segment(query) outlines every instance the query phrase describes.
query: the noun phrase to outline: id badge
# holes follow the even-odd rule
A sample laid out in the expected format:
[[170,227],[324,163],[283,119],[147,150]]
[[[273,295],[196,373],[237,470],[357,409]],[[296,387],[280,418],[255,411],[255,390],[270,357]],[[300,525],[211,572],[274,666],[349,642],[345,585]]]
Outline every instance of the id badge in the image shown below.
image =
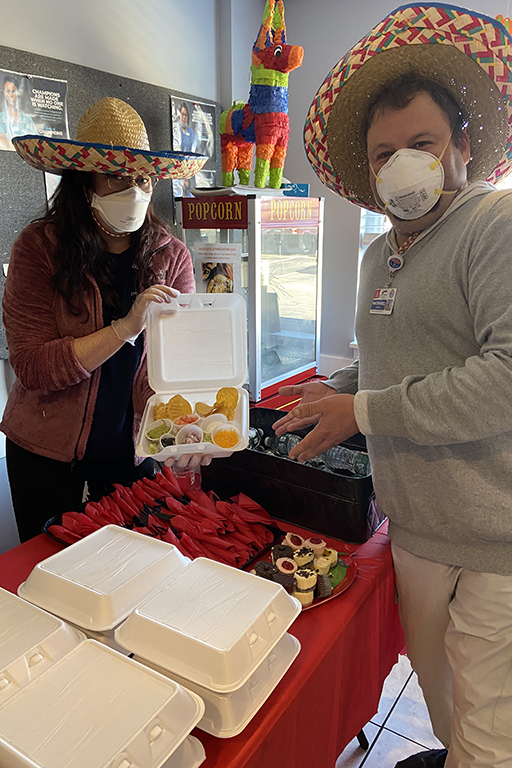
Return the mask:
[[370,311],[371,314],[389,315],[392,313],[397,291],[397,288],[384,288],[382,289],[377,289],[374,295]]

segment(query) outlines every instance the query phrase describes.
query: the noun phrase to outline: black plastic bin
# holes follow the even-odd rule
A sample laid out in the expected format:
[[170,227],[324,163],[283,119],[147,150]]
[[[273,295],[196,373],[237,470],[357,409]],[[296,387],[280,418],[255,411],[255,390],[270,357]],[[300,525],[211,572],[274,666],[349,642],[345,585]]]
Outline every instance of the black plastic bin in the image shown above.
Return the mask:
[[[214,460],[209,466],[202,468],[202,484],[204,490],[213,490],[224,498],[243,492],[263,506],[274,518],[290,522],[307,529],[349,542],[362,543],[372,535],[384,518],[373,503],[373,488],[371,476],[360,478],[347,473],[335,474],[253,450],[245,450],[233,453],[230,458]],[[252,408],[250,412],[251,426],[262,428],[266,436],[273,435],[272,424],[284,415],[281,411],[262,408]],[[342,444],[357,450],[365,449],[365,436],[357,435]]]

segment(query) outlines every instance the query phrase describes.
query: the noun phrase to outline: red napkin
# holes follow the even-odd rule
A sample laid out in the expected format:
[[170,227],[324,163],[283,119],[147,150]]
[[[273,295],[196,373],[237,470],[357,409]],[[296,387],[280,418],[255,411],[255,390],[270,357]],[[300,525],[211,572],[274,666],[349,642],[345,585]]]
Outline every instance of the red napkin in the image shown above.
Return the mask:
[[62,515],[62,519],[61,522],[63,527],[82,537],[86,536],[103,526],[99,523],[91,520],[88,516],[82,513],[73,512],[69,512]]
[[83,513],[69,512],[62,515],[62,525],[50,527],[49,532],[66,543],[72,543],[105,525],[112,524],[123,526],[172,544],[183,554],[191,558],[203,556],[237,567],[243,564],[272,541],[273,535],[267,526],[273,521],[266,511],[258,504],[242,493],[227,501],[220,500],[215,493],[189,489],[184,493],[170,468],[164,466],[162,472],[157,473],[154,478],[144,478],[127,487],[116,484],[113,493],[104,497],[98,502],[88,502]]
[[82,536],[72,532],[66,528],[60,525],[53,525],[48,527],[48,532],[60,541],[69,544],[75,543],[77,541],[81,540]]
[[162,472],[157,474],[156,479],[160,473],[164,479],[175,489],[173,495],[182,496],[182,490],[171,468],[164,464],[162,468]]
[[138,503],[132,493],[130,488],[116,484],[114,484],[115,489],[119,492],[120,497],[123,501],[125,506],[121,505],[120,501],[114,496],[115,499],[123,509],[127,506],[131,511],[133,515],[137,515],[142,506]]

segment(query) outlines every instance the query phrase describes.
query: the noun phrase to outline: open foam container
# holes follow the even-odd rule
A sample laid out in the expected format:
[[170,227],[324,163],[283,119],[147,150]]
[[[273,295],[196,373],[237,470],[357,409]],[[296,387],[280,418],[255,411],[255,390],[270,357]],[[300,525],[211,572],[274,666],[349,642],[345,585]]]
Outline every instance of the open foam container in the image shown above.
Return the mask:
[[113,525],[108,525],[37,564],[18,590],[20,597],[70,622],[93,638],[114,646],[114,631],[133,609],[191,561],[171,544]]
[[[237,294],[184,294],[164,304],[151,304],[148,314],[147,339],[148,380],[155,393],[148,399],[143,415],[136,448],[137,454],[142,457],[151,456],[159,461],[192,453],[207,453],[216,457],[227,456],[247,447],[249,426],[249,395],[243,387],[247,377],[247,329],[245,300]],[[167,403],[172,396],[179,394],[188,400],[193,410],[198,401],[213,406],[218,390],[223,387],[235,387],[239,395],[234,420],[227,423],[238,429],[240,440],[234,448],[228,450],[210,442],[167,446],[155,454],[150,453],[146,430],[154,420],[154,404]]]
[[178,750],[204,713],[204,704],[197,695],[169,679],[93,640],[84,640],[59,659],[48,665],[42,673],[0,705],[0,765],[4,768],[159,768],[194,768],[201,763],[201,750],[193,743]]
[[221,693],[235,691],[247,682],[256,669],[279,641],[301,611],[301,604],[278,584],[205,558],[197,558],[171,578],[160,590],[134,610],[115,632],[115,640],[127,650],[167,671],[206,688]]
[[231,693],[218,693],[190,681],[136,656],[134,658],[169,677],[200,696],[205,705],[205,712],[197,727],[218,738],[231,738],[241,733],[271,694],[290,667],[300,651],[300,641],[286,632],[273,649],[263,660],[244,685]]

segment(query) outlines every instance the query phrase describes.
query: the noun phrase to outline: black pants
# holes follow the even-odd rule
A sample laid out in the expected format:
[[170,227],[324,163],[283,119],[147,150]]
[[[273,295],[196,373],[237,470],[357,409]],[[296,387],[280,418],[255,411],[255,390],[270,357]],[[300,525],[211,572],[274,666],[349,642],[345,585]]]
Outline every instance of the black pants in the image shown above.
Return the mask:
[[113,483],[127,485],[144,476],[153,474],[155,465],[153,459],[147,459],[136,468],[132,462],[120,461],[102,461],[96,462],[84,459],[73,463],[62,462],[44,457],[26,450],[6,439],[6,461],[14,512],[21,543],[39,534],[45,522],[53,517],[78,508],[82,502],[86,480],[88,486],[89,500],[97,500],[114,490]]

